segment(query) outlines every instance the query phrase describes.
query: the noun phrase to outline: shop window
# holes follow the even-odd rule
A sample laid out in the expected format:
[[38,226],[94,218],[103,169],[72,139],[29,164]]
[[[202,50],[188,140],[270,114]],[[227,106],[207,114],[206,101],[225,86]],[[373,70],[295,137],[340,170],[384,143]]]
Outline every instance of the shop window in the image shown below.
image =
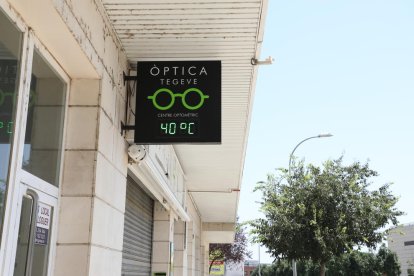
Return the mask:
[[15,116],[16,104],[21,57],[21,53],[22,33],[15,27],[0,9],[0,231],[2,227],[9,173],[11,150],[12,143],[15,124]]
[[51,67],[41,56],[36,49],[33,56],[33,64],[31,80],[28,112],[25,135],[25,142],[23,156],[23,169],[45,181],[55,186],[59,185],[60,168],[62,149],[63,129],[65,109],[66,91],[66,87],[65,83]]
[[410,246],[414,245],[414,240],[412,241],[408,241],[404,242],[405,247],[406,246]]

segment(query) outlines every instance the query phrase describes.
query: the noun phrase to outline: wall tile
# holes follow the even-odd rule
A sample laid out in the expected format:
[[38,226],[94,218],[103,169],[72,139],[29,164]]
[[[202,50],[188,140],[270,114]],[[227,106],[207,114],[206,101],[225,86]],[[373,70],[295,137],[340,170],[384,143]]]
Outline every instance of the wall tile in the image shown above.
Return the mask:
[[121,136],[120,132],[116,131],[114,134],[114,148],[112,161],[116,168],[125,176],[127,175],[128,157],[128,153],[127,155],[129,145],[122,135]]
[[60,216],[59,221],[58,242],[59,244],[66,243],[88,243],[90,235],[91,210],[92,206],[92,199],[89,197],[61,197],[60,202]]
[[184,234],[175,234],[174,237],[174,248],[177,250],[184,250]]
[[68,110],[67,131],[66,149],[96,149],[96,145],[98,116],[98,107],[69,107]]
[[105,112],[112,122],[115,118],[116,98],[116,87],[113,83],[112,80],[109,75],[105,72],[104,72],[102,80],[101,99],[100,105],[105,111]]
[[154,221],[153,226],[153,241],[169,241],[170,233],[169,234],[170,222],[168,221]]
[[92,195],[93,187],[95,179],[96,151],[66,151],[65,156],[63,178],[61,193],[63,196],[72,195]]
[[89,276],[110,276],[121,275],[122,261],[122,252],[112,250],[100,247],[94,246],[92,244],[91,248],[90,265],[90,269]]
[[92,234],[91,240],[92,244],[98,245],[110,248],[122,251],[123,241],[124,214],[110,206],[100,199],[95,197],[93,200],[93,204],[94,208],[93,211]]
[[177,267],[183,267],[184,258],[188,257],[185,255],[184,257],[184,251],[175,251],[174,256],[174,266]]
[[108,160],[112,160],[114,145],[114,132],[115,130],[110,120],[102,109],[100,109],[99,120],[99,126],[98,145],[98,149]]
[[126,189],[126,177],[119,172],[100,152],[97,155],[96,179],[95,190],[95,194],[100,198],[116,208],[122,212],[124,212],[125,207]]
[[55,270],[53,275],[58,276],[87,276],[88,271],[89,255],[89,246],[85,245],[58,245],[56,251]]
[[169,218],[170,216],[169,211],[168,211],[164,208],[160,202],[155,202],[154,207],[154,215],[153,213],[154,220],[168,220],[171,218]]
[[98,105],[100,88],[100,79],[72,79],[71,84],[71,88],[69,98],[69,105],[85,105],[96,106]]
[[181,276],[183,275],[183,271],[184,272],[182,267],[174,267],[174,275]]
[[153,275],[153,273],[158,272],[163,272],[167,273],[168,271],[168,265],[164,264],[152,264],[151,268],[152,270],[152,274],[150,275]]
[[153,245],[152,263],[156,264],[168,264],[169,262],[169,242],[154,242]]

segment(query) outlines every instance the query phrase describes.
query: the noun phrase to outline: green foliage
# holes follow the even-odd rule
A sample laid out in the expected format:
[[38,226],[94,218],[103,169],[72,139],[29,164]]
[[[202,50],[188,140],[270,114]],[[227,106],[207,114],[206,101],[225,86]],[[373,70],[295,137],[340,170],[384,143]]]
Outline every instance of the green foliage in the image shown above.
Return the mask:
[[370,169],[368,163],[364,164],[357,162],[347,166],[343,164],[343,157],[336,160],[330,160],[324,163],[322,168],[311,165],[304,167],[304,162],[294,163],[289,177],[287,169],[279,169],[277,175],[268,175],[267,181],[258,183],[256,190],[262,191],[261,211],[265,214],[265,219],[258,219],[251,222],[254,240],[266,246],[274,258],[284,258],[290,260],[310,260],[324,268],[326,263],[334,257],[338,257],[352,250],[355,246],[373,248],[383,240],[385,233],[379,230],[391,223],[397,225],[397,217],[403,213],[395,208],[398,199],[389,192],[389,184],[385,184],[377,190],[368,190],[371,178],[377,176],[377,172]]
[[[370,253],[364,253],[355,251],[348,254],[346,254],[340,258],[336,258],[338,259],[335,265],[328,264],[328,271],[329,271],[328,275],[344,275],[367,276],[377,276],[381,275],[377,270],[378,268],[376,262],[376,258],[374,254]],[[340,273],[335,272],[339,269]]]
[[400,275],[401,273],[400,266],[399,264],[397,255],[393,252],[392,252],[387,248],[383,245],[382,245],[379,250],[377,256],[377,265],[381,272],[385,273],[387,276],[391,276]]
[[[271,265],[261,265],[261,276],[272,276],[276,275],[281,276],[291,276],[292,274],[291,264],[288,261],[284,260],[278,260],[277,262]],[[252,272],[251,276],[259,276],[259,269],[257,266],[256,269]]]
[[[400,275],[400,269],[398,261],[395,254],[387,249],[385,246],[382,246],[377,254],[354,251],[344,254],[339,257],[334,257],[326,263],[326,276],[384,276],[382,275],[393,276]],[[265,265],[261,267],[261,276],[291,276],[292,274],[291,264],[286,260],[279,260],[271,265]],[[320,275],[319,267],[319,263],[316,263],[309,260],[302,260],[297,262],[297,272],[299,276],[316,276]],[[257,267],[251,276],[259,276]]]

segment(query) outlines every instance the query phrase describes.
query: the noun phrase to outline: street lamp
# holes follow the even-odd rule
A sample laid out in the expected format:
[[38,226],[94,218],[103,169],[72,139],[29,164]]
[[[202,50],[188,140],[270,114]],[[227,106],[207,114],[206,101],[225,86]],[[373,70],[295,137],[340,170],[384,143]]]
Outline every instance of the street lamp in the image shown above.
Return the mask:
[[260,261],[261,263],[260,254],[260,242],[258,245],[258,250],[259,248],[258,253],[258,257],[259,261],[258,268],[258,272],[259,276],[261,276],[261,270]]
[[[306,141],[311,139],[318,138],[332,137],[333,135],[329,133],[325,133],[327,134],[320,134],[316,136],[309,137],[299,142],[295,147],[291,153],[289,158],[288,177],[288,181],[290,185],[291,176],[290,173],[291,172],[292,158],[295,151],[300,145]],[[297,276],[296,262],[294,259],[292,263],[293,276]]]
[[309,137],[299,142],[295,147],[291,153],[289,159],[288,175],[290,179],[290,174],[292,158],[295,151],[300,145],[306,141],[311,139],[318,138],[332,137],[333,135],[329,133],[325,133],[327,134],[320,134],[316,136]]

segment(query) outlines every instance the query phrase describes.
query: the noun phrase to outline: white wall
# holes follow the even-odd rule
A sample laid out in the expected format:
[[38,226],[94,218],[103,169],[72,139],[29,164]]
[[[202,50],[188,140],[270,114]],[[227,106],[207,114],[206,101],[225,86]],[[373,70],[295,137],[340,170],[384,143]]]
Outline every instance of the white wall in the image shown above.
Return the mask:
[[414,245],[405,245],[404,243],[408,241],[414,242],[414,223],[409,225],[401,226],[391,230],[387,240],[389,249],[397,254],[399,261],[401,265],[401,271],[403,276],[408,275],[407,270],[410,268],[414,270]]

